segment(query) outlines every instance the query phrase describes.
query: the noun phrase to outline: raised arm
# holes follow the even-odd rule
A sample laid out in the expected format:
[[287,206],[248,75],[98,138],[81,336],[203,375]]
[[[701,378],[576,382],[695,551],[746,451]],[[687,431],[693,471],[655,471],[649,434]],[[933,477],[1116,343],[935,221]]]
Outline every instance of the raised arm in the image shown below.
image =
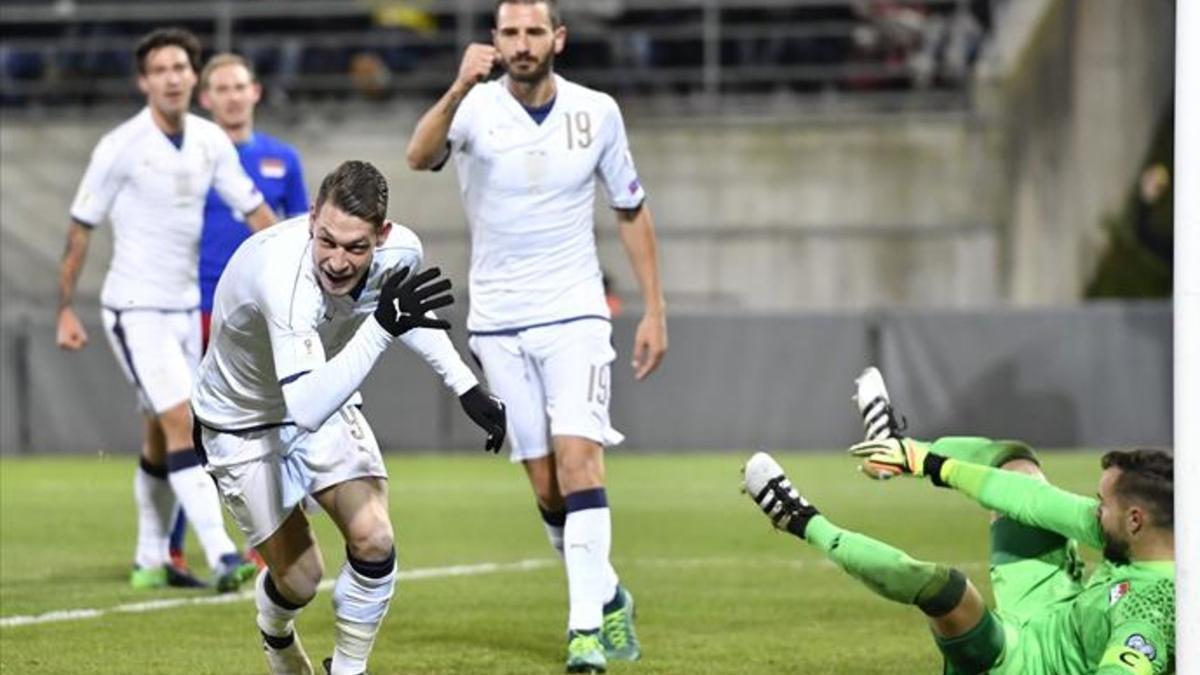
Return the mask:
[[60,263],[59,280],[59,300],[56,337],[57,344],[61,349],[74,350],[82,349],[88,341],[87,333],[72,307],[73,298],[79,275],[85,262],[92,229],[76,220],[72,219],[68,232],[65,249]]
[[1024,524],[1056,532],[1097,549],[1103,548],[1104,540],[1097,513],[1099,500],[1070,493],[1037,478],[1015,472],[1002,470],[945,457],[937,453],[938,445],[909,438],[891,439],[859,443],[850,449],[851,454],[862,459],[861,469],[865,475],[879,480],[901,475],[928,476],[935,485],[954,488],[986,507]]
[[409,167],[414,170],[427,170],[440,168],[447,156],[447,143],[452,123],[460,105],[472,87],[486,79],[499,58],[497,50],[491,45],[475,43],[468,46],[464,53],[456,79],[444,95],[420,118],[407,147],[406,157]]

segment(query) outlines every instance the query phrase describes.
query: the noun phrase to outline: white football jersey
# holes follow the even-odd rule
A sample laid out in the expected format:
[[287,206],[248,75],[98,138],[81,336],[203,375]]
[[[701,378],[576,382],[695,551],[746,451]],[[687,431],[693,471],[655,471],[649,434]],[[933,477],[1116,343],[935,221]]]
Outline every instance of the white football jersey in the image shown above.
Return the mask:
[[101,293],[102,304],[116,310],[131,308],[189,309],[199,306],[198,253],[205,199],[210,187],[215,187],[226,203],[247,214],[262,204],[263,197],[243,170],[232,142],[217,124],[191,114],[186,115],[182,144],[179,148],[154,124],[149,107],[105,135],[97,144],[69,212],[73,219],[94,228],[108,218],[114,229],[114,251]]
[[[394,223],[386,240],[377,248],[363,286],[349,296],[330,296],[320,287],[312,257],[309,217],[306,213],[265,229],[245,241],[234,254],[219,281],[214,298],[209,349],[200,366],[191,402],[198,420],[210,428],[227,431],[240,431],[290,422],[281,386],[323,365],[346,345],[364,320],[374,312],[383,282],[394,272],[406,267],[416,273],[424,255],[418,238],[410,229]],[[357,393],[350,403],[361,402]]]
[[473,87],[456,111],[448,136],[459,179],[462,199],[471,229],[470,306],[468,327],[473,333],[502,332],[584,316],[610,317],[604,296],[594,234],[595,181],[599,178],[613,208],[636,209],[645,198],[628,145],[623,121],[617,104],[609,95],[580,86],[555,75],[557,91],[552,108],[539,126],[507,89],[507,77]]

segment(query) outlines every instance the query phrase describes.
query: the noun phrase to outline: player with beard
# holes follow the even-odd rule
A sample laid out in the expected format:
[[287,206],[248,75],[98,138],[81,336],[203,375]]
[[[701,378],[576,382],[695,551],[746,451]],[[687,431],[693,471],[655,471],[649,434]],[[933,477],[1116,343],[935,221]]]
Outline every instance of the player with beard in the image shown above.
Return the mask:
[[[1111,451],[1103,456],[1096,498],[1072,494],[1048,484],[1027,444],[974,437],[946,437],[930,443],[904,437],[877,370],[870,368],[859,380],[857,398],[869,440],[850,448],[865,476],[880,480],[904,475],[929,478],[935,486],[953,488],[992,510],[990,572],[996,608],[988,608],[976,587],[957,569],[915,559],[887,544],[836,526],[800,495],[771,456],[757,452],[745,466],[744,488],[777,527],[806,541],[883,598],[917,606],[928,618],[936,644],[945,658],[945,672],[954,675],[985,673],[1008,675],[1157,675],[1174,672],[1174,608],[1173,461],[1169,454],[1156,450]],[[1104,559],[1084,582],[1075,542],[1103,551]]]
[[[632,361],[637,380],[656,370],[667,347],[665,304],[660,286],[653,221],[629,148],[619,107],[609,95],[573,83],[554,72],[554,57],[564,49],[567,33],[553,0],[500,0],[496,6],[492,45],[469,45],[450,90],[420,119],[408,146],[408,163],[416,170],[439,170],[453,155],[472,236],[469,320],[470,346],[480,361],[490,386],[509,406],[511,459],[524,465],[552,546],[565,558],[569,596],[567,671],[603,672],[609,659],[634,660],[641,654],[633,625],[633,598],[610,565],[611,519],[605,487],[604,449],[624,439],[610,424],[611,325],[595,243],[594,201],[597,181],[603,186],[642,294],[645,313],[637,328]],[[503,67],[504,77],[485,83],[495,66]]]

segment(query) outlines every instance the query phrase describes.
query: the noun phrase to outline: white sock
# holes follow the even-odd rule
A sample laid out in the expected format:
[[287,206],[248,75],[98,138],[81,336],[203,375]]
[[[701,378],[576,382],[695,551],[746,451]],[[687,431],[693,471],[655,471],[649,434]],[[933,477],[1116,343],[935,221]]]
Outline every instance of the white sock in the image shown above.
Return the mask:
[[181,452],[168,452],[169,481],[204,549],[209,569],[216,569],[222,556],[237,553],[236,547],[225,531],[219,495],[213,480],[199,464],[199,459],[194,451],[188,450]]
[[260,631],[273,637],[286,638],[294,633],[294,620],[303,608],[295,606],[280,595],[271,583],[274,594],[267,590],[268,571],[264,569],[257,577],[255,588],[255,598],[258,611],[256,621]]
[[348,558],[335,584],[333,599],[335,618],[335,647],[331,668],[332,675],[356,675],[365,671],[369,655],[379,628],[388,610],[396,585],[394,550],[386,560],[377,562],[361,561]]
[[[564,557],[563,539],[564,525],[559,525],[552,522],[557,520],[556,515],[565,519],[565,513],[553,514],[542,511],[543,523],[549,542],[560,558]],[[615,597],[616,589],[619,582],[619,578],[610,561],[606,559],[606,574],[607,578],[606,585],[605,604]]]
[[613,590],[612,580],[615,576],[608,561],[611,544],[611,518],[603,487],[567,495],[567,516],[563,534],[565,560],[567,572],[570,607],[568,621],[568,630],[599,630],[602,620],[602,606],[611,598]]
[[[161,567],[168,561],[168,546],[171,521],[176,505],[175,496],[166,477],[166,467],[152,467],[143,458],[135,474],[134,481],[134,493],[138,516],[138,535],[135,553],[135,564],[142,569]],[[148,473],[148,468],[155,473]]]

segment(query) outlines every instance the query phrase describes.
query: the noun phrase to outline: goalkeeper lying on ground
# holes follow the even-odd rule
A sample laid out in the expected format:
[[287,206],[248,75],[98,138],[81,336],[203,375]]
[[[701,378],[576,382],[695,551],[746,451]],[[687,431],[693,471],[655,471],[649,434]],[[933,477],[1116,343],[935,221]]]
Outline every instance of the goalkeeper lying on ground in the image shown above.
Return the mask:
[[[928,617],[948,674],[998,673],[1005,675],[1157,675],[1174,671],[1173,465],[1171,455],[1155,450],[1112,451],[1102,457],[1098,499],[1069,493],[1046,483],[1031,448],[1017,442],[955,437],[928,443],[902,437],[879,372],[870,367],[858,381],[858,401],[868,440],[851,448],[866,475],[879,480],[904,475],[929,478],[935,486],[953,488],[993,510],[990,569],[997,607],[987,608],[978,590],[956,569],[915,559],[884,543],[837,527],[798,493],[775,460],[761,451],[750,458],[744,469],[745,489],[778,528],[805,540],[882,597],[919,607]],[[1105,559],[1084,583],[1075,541],[1102,550]]]

